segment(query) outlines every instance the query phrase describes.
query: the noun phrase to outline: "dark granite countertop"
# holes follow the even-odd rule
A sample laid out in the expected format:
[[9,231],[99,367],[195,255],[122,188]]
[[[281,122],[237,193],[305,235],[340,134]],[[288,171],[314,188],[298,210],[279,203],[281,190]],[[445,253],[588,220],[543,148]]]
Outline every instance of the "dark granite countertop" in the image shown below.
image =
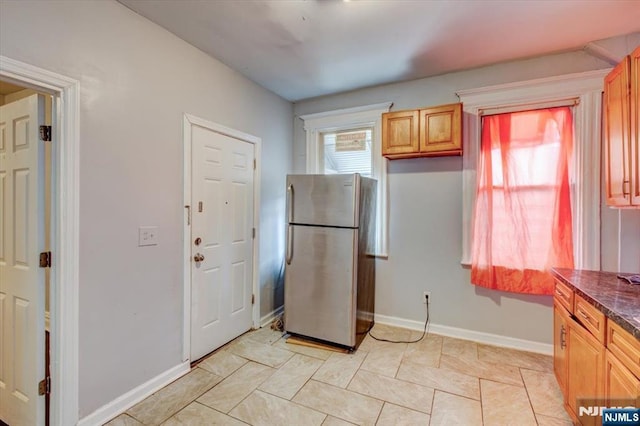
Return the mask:
[[551,271],[554,276],[574,289],[576,293],[592,304],[610,319],[640,340],[640,285],[633,285],[624,280],[617,278],[617,273],[596,271],[555,268]]

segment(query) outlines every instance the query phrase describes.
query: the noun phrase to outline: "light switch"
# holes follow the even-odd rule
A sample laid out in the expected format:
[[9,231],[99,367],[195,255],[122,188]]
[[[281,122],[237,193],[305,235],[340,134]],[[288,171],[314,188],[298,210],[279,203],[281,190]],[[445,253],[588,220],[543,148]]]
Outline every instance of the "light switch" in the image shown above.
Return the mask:
[[158,226],[144,226],[139,228],[139,240],[138,244],[141,248],[141,246],[150,246],[158,244]]

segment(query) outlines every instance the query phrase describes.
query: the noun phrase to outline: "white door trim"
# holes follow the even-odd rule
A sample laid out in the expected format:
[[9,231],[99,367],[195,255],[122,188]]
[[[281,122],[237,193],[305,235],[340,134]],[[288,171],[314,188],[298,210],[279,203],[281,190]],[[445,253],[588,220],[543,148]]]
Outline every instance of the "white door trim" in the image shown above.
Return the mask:
[[50,307],[51,317],[51,406],[50,419],[52,425],[73,425],[77,423],[79,410],[78,399],[78,347],[79,231],[79,130],[80,85],[77,80],[0,55],[0,77],[5,80],[53,94],[54,98],[54,114],[52,118],[55,131],[52,148],[52,181],[51,240],[52,254]]
[[259,254],[260,194],[261,138],[185,113],[183,120],[184,176],[183,174],[184,192],[183,251],[183,285],[184,289],[183,302],[183,352],[182,361],[190,361],[191,323],[191,250],[190,231],[191,211],[187,208],[191,203],[192,184],[191,179],[192,168],[191,163],[191,127],[195,125],[254,145],[254,153],[256,164],[254,172],[254,188],[253,192],[254,206],[253,222],[256,231],[253,241],[253,279],[252,288],[255,296],[252,315],[254,328],[260,328]]

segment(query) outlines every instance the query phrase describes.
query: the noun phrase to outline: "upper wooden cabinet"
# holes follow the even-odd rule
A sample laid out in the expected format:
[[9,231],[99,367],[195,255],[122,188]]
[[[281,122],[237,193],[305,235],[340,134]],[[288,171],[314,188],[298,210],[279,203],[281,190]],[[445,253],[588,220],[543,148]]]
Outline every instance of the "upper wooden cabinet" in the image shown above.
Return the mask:
[[435,156],[456,155],[462,155],[462,103],[453,104],[415,110],[399,111],[382,114],[382,155],[390,159],[396,159]]
[[604,147],[605,157],[606,197],[608,205],[616,207],[640,207],[640,186],[639,111],[638,105],[640,98],[639,82],[640,68],[640,46],[609,73],[605,79],[604,97],[605,130]]

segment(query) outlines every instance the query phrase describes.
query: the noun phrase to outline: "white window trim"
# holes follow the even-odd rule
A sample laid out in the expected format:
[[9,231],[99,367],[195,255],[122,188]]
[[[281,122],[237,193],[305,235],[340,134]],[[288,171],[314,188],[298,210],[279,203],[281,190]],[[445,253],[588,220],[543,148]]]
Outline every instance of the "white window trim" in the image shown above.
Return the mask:
[[376,215],[379,219],[376,235],[377,240],[376,257],[388,257],[388,185],[387,180],[388,160],[381,155],[381,117],[383,113],[388,112],[392,104],[391,102],[363,106],[304,115],[298,117],[304,120],[304,128],[306,132],[306,173],[311,174],[321,173],[319,150],[320,146],[320,138],[322,133],[331,132],[360,127],[373,127],[372,142],[372,159],[373,175],[378,179],[378,198]]
[[574,219],[574,252],[576,269],[600,270],[600,208],[601,122],[602,94],[605,76],[611,70],[597,70],[475,89],[458,91],[457,94],[463,104],[463,210],[462,265],[471,265],[471,242],[472,218],[475,201],[477,166],[481,133],[481,111],[491,108],[510,107],[523,105],[551,103],[566,99],[574,98],[580,100],[574,109],[574,136],[576,141],[574,155],[577,179]]

